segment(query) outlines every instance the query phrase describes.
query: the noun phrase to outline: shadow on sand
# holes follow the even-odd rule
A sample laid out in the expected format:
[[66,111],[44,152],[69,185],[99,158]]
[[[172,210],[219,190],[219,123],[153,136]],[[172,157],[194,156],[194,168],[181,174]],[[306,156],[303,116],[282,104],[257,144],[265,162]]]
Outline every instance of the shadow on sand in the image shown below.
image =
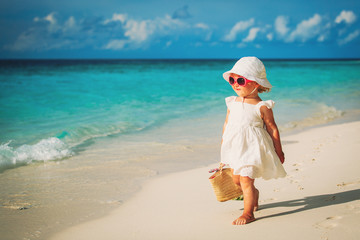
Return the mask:
[[343,192],[331,194],[320,195],[307,197],[300,199],[293,200],[274,203],[269,204],[261,205],[259,210],[270,208],[281,207],[301,207],[294,210],[284,212],[262,217],[257,218],[258,220],[268,218],[287,215],[300,212],[323,207],[351,202],[356,200],[360,200],[360,189],[356,189],[358,190],[354,190]]

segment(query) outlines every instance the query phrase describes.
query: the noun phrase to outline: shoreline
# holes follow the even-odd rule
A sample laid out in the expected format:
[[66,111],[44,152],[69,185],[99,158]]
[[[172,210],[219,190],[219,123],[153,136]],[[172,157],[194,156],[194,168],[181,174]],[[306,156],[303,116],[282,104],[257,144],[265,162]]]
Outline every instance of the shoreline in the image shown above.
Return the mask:
[[[360,201],[358,197],[360,193],[360,179],[356,171],[360,165],[355,157],[360,153],[360,143],[355,133],[360,133],[360,120],[346,123],[334,124],[313,128],[282,137],[286,158],[285,167],[288,173],[287,178],[267,181],[257,180],[256,184],[260,191],[260,210],[254,214],[258,220],[246,226],[231,226],[231,222],[241,214],[242,202],[230,201],[223,203],[217,202],[207,179],[210,175],[206,171],[217,164],[185,171],[161,175],[153,178],[147,183],[133,197],[104,217],[80,224],[55,234],[51,239],[55,240],[68,239],[116,239],[120,236],[126,239],[161,239],[170,237],[174,239],[217,239],[222,236],[231,237],[246,236],[251,237],[266,237],[270,239],[325,239],[332,238],[353,239],[360,234],[356,224],[360,218]],[[273,232],[282,232],[281,238],[277,235],[271,238]]]

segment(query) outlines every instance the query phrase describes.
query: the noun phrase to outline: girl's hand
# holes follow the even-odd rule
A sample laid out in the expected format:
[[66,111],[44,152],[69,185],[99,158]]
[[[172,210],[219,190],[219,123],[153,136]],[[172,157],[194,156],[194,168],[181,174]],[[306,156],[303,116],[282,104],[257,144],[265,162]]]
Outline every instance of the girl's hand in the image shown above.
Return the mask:
[[284,163],[285,159],[284,153],[281,151],[280,155],[279,153],[278,156],[282,164]]
[[220,168],[222,168],[227,164],[222,163],[220,163]]

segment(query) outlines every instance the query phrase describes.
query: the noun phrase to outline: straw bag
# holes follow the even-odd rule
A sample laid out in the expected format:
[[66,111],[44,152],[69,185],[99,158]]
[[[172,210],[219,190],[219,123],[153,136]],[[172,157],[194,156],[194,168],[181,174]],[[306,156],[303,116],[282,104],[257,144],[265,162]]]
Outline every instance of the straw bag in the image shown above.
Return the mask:
[[222,202],[233,199],[239,197],[242,193],[242,191],[240,187],[233,182],[233,178],[232,177],[233,175],[230,168],[227,168],[223,169],[223,165],[221,163],[220,166],[220,170],[214,173],[209,179],[210,182],[213,188],[215,194],[218,201]]

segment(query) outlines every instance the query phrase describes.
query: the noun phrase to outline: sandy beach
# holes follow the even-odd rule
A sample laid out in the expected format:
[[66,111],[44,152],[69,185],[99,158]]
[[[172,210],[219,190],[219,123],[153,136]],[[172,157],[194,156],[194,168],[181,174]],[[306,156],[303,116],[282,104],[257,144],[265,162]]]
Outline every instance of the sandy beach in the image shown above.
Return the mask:
[[[299,0],[288,2],[253,1],[237,4],[233,1],[182,2],[178,1],[111,1],[106,4],[100,1],[19,1],[1,1],[0,76],[0,240],[113,240],[148,240],[248,238],[270,240],[315,240],[360,239],[360,162],[360,10],[360,1],[347,0],[325,5],[323,0],[314,0],[308,5]],[[209,170],[219,167],[220,158],[230,163],[232,155],[243,156],[245,161],[257,161],[259,151],[250,151],[252,146],[272,147],[262,136],[264,124],[274,140],[277,153],[280,149],[273,122],[273,116],[279,131],[286,159],[284,166],[287,174],[284,178],[269,180],[257,179],[254,184],[259,191],[259,210],[255,214],[256,220],[245,226],[232,226],[233,221],[243,214],[243,200],[217,201],[209,180]],[[249,127],[243,132],[250,142],[243,141],[236,131]],[[236,143],[250,146],[242,154]],[[238,7],[240,14],[229,14],[229,8]],[[234,127],[223,131],[224,120]],[[221,154],[221,141],[225,149],[232,149],[226,154]],[[262,103],[269,107],[260,111]]]
[[261,179],[256,180],[255,184],[260,191],[260,209],[255,213],[256,221],[245,226],[232,226],[231,222],[240,215],[243,205],[242,201],[217,202],[208,180],[209,175],[208,170],[217,166],[217,163],[204,167],[183,172],[173,173],[157,177],[147,182],[139,192],[111,213],[104,217],[77,225],[55,234],[50,238],[53,240],[88,239],[221,239],[225,238],[282,239],[358,239],[360,232],[358,225],[360,221],[360,179],[359,175],[360,163],[358,159],[360,152],[360,121],[314,128],[282,138],[283,146],[286,157],[285,168],[288,174],[287,178],[265,181]]

